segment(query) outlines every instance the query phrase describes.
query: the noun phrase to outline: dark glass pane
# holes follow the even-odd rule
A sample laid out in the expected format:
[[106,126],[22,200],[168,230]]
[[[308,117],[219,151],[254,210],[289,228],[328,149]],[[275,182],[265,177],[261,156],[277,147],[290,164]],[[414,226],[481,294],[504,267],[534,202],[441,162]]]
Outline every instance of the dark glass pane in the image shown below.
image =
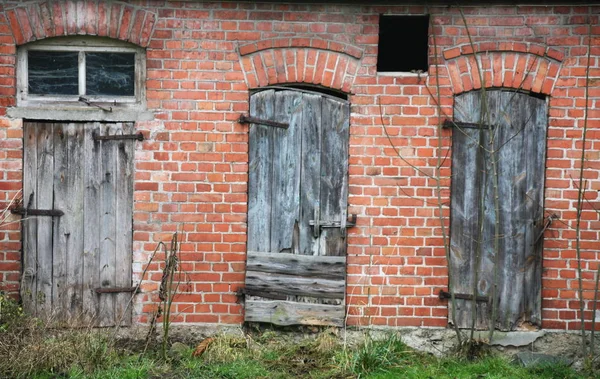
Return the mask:
[[28,88],[30,94],[76,95],[78,94],[78,52],[32,51],[28,51]]
[[135,91],[134,81],[135,77],[135,53],[86,53],[86,94],[93,95],[135,96]]

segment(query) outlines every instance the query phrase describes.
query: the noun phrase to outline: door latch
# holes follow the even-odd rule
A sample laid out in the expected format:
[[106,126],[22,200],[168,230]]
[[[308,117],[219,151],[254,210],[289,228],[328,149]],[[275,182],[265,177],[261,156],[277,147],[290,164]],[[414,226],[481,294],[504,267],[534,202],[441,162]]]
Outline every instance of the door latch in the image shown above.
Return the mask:
[[321,229],[330,228],[339,228],[341,233],[342,237],[345,238],[347,233],[346,232],[347,229],[356,226],[357,215],[352,213],[350,221],[346,220],[334,221],[325,221],[320,219],[320,211],[319,207],[316,207],[314,213],[314,220],[309,220],[309,225],[311,225],[313,229],[313,237],[318,238],[321,232]]

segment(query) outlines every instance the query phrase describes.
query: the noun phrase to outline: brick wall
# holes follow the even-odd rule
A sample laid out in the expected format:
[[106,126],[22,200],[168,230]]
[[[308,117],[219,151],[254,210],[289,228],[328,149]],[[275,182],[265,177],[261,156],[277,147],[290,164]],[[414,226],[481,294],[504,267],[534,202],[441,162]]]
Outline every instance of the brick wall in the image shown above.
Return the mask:
[[[0,115],[15,104],[15,45],[46,37],[75,34],[109,36],[147,47],[147,104],[156,119],[135,125],[149,137],[135,149],[134,273],[138,279],[157,242],[167,240],[178,227],[186,233],[182,247],[182,268],[190,275],[176,305],[177,321],[193,323],[241,323],[244,309],[236,301],[235,291],[244,284],[248,164],[248,127],[235,121],[248,110],[248,88],[285,83],[312,83],[350,93],[351,117],[349,191],[350,213],[358,213],[358,226],[348,232],[348,324],[402,326],[446,326],[448,305],[437,298],[438,291],[447,286],[447,272],[442,241],[435,182],[425,175],[434,172],[438,152],[437,76],[444,117],[452,117],[453,95],[481,87],[474,52],[481,58],[482,73],[488,87],[523,88],[549,97],[549,120],[546,183],[546,212],[560,217],[545,233],[543,265],[543,327],[553,329],[578,329],[578,304],[574,225],[577,190],[573,180],[578,174],[585,100],[584,86],[588,37],[588,16],[593,26],[588,119],[590,131],[585,175],[589,201],[583,214],[582,238],[586,315],[590,320],[594,274],[600,258],[596,249],[600,223],[595,210],[600,152],[600,45],[599,8],[560,6],[462,7],[475,46],[471,46],[460,11],[456,8],[425,8],[417,6],[300,5],[263,3],[138,1],[105,3],[89,1],[3,2],[0,17]],[[429,75],[380,75],[376,71],[379,14],[420,14],[431,13],[438,51],[431,40]],[[22,120],[0,119],[0,203],[6,204],[22,186]],[[20,237],[18,224],[10,224],[0,230],[0,289],[16,291],[19,283]],[[155,263],[136,300],[136,321],[145,322],[154,307],[160,274]],[[442,201],[449,200],[450,159],[443,160]],[[451,131],[442,132],[442,155],[447,156]],[[382,122],[404,159],[399,158],[384,133]],[[448,224],[449,208],[443,207],[444,222]]]

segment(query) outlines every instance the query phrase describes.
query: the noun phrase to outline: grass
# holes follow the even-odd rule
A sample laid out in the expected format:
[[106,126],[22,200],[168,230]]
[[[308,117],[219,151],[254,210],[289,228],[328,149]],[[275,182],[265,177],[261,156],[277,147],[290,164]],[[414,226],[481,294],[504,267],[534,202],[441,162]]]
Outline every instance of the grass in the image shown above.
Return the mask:
[[487,353],[476,360],[468,360],[455,357],[439,358],[413,350],[404,344],[398,334],[391,333],[380,339],[371,338],[367,332],[363,341],[352,346],[344,346],[334,330],[327,330],[315,335],[301,337],[297,334],[276,333],[272,331],[233,335],[222,334],[215,337],[200,357],[193,358],[194,346],[181,344],[173,345],[165,359],[160,345],[156,344],[143,355],[140,347],[122,347],[105,332],[93,329],[57,330],[46,327],[37,320],[24,316],[21,309],[2,296],[0,317],[0,378],[35,378],[39,379],[62,378],[92,379],[185,378],[311,378],[315,379],[378,378],[587,378],[568,367],[554,365],[526,369],[513,364],[506,358]]

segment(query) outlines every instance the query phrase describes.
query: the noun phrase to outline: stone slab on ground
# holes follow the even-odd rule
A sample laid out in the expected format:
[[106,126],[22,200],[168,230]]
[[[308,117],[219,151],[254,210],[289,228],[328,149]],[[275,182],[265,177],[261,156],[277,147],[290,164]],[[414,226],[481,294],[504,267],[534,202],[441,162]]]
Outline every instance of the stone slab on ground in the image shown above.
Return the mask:
[[514,362],[524,367],[530,367],[542,365],[554,365],[561,364],[569,366],[573,365],[573,360],[565,357],[546,354],[541,353],[529,352],[526,351],[515,354],[514,358]]
[[[539,331],[533,331],[521,332],[517,331],[511,332],[507,332],[495,331],[493,339],[490,345],[495,346],[504,346],[502,347],[512,346],[517,347],[529,345],[545,335],[545,331],[541,330]],[[489,333],[488,331],[477,331],[475,334],[475,339],[487,341]]]

